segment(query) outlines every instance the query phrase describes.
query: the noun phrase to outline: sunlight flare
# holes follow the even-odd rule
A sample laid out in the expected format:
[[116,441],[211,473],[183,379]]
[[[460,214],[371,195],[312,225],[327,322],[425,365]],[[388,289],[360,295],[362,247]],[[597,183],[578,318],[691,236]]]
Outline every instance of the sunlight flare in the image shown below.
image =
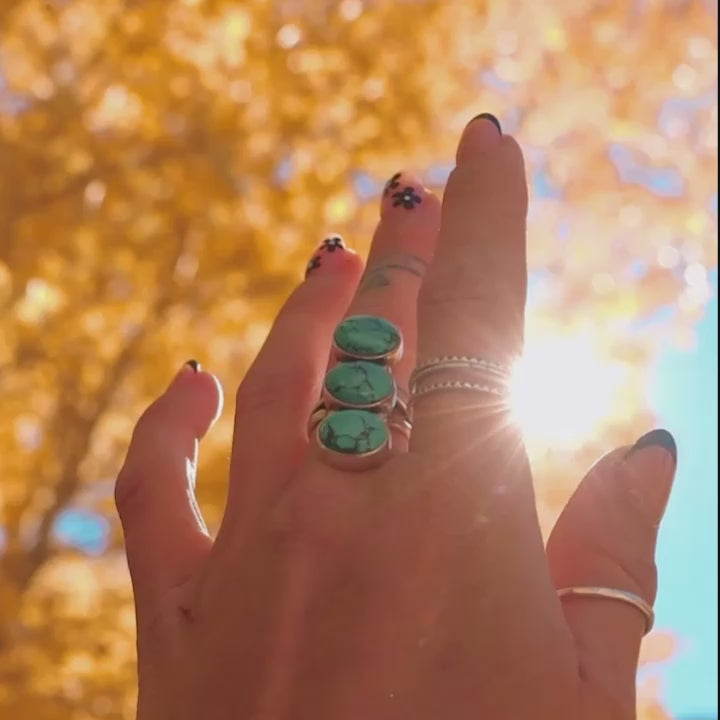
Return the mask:
[[610,416],[617,403],[619,390],[627,376],[628,369],[623,363],[603,358],[590,332],[569,336],[544,337],[528,344],[523,358],[514,369],[511,390],[512,415],[521,427],[526,441],[531,444],[541,443],[547,446],[560,449],[571,449],[580,445]]

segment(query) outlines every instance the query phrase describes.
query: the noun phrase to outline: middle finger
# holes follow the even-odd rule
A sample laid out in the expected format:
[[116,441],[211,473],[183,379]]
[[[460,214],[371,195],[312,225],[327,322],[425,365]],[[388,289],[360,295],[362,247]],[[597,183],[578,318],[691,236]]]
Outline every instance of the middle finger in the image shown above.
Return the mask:
[[[549,574],[536,510],[530,466],[507,402],[481,390],[496,383],[485,374],[448,368],[424,376],[416,389],[410,457],[419,470],[413,478],[416,486],[426,477],[435,507],[443,506],[447,526],[473,540],[467,580],[472,573],[483,593],[468,597],[467,613],[455,613],[471,625],[480,617],[494,617],[502,633],[488,627],[477,646],[491,650],[498,664],[512,663],[518,652],[529,658],[552,638],[554,651],[566,659],[571,642]],[[465,355],[508,365],[522,350],[526,277],[526,238],[527,188],[523,157],[518,143],[510,136],[500,134],[497,123],[480,117],[469,124],[459,143],[456,167],[449,178],[444,197],[438,249],[419,299],[419,363],[439,358]]]

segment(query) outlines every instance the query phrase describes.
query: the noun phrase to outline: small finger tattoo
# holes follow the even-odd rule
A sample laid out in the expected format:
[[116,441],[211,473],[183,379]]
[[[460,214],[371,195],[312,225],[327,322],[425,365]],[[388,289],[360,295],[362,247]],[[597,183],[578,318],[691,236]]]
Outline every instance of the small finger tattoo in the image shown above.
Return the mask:
[[418,256],[410,255],[397,255],[385,259],[384,261],[373,266],[367,268],[359,286],[359,292],[364,292],[373,289],[390,286],[391,282],[390,276],[393,271],[396,271],[408,273],[420,279],[424,277],[428,267],[427,262]]

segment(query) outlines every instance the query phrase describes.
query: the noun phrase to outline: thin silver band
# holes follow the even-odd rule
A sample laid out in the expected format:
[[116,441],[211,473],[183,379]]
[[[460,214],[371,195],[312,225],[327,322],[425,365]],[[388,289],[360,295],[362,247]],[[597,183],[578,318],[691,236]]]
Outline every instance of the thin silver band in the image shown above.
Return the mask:
[[446,363],[461,363],[465,366],[469,365],[481,367],[502,374],[509,375],[510,371],[508,367],[500,363],[482,358],[478,358],[470,356],[454,356],[444,356],[432,358],[417,364],[415,370],[417,372],[436,365]]
[[417,386],[412,390],[413,399],[433,392],[448,390],[469,390],[494,395],[500,397],[507,397],[508,393],[507,389],[497,385],[481,384],[458,381],[450,381],[444,382]]
[[563,588],[557,590],[558,597],[592,597],[618,601],[623,602],[632,606],[638,610],[645,616],[646,622],[645,635],[651,630],[654,624],[655,615],[652,606],[637,594],[628,591],[599,586],[574,586]]

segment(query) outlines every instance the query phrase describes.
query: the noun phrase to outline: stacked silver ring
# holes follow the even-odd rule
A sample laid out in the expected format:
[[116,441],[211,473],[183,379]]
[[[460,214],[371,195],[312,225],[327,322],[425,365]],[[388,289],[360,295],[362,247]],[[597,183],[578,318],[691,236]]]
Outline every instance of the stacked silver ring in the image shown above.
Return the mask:
[[[506,366],[491,360],[466,356],[444,356],[427,360],[418,364],[412,372],[409,384],[411,399],[434,392],[452,390],[470,390],[504,398],[508,397],[512,371]],[[443,377],[448,377],[447,371],[461,371],[461,379],[441,379],[435,382],[430,381],[431,376],[439,374]]]

